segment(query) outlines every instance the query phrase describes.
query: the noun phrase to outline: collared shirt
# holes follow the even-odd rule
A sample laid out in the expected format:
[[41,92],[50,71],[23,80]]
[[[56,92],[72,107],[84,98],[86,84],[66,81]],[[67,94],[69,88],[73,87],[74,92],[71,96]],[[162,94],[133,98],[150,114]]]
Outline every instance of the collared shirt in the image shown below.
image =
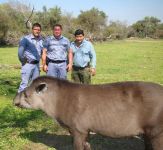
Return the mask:
[[18,54],[19,59],[22,63],[26,60],[25,59],[29,61],[30,62],[34,60],[35,60],[39,61],[42,53],[43,45],[43,38],[40,36],[39,38],[35,38],[33,34],[31,34],[24,36],[20,41],[19,43]]
[[70,48],[70,43],[68,39],[66,37],[62,36],[58,39],[53,36],[48,36],[50,37],[47,37],[43,44],[45,46],[43,47],[47,49],[47,57],[52,60],[67,60],[67,54]]
[[91,42],[88,41],[84,39],[80,46],[78,47],[75,42],[72,42],[70,48],[72,49],[74,57],[73,58],[73,65],[79,67],[86,67],[88,64],[89,62],[92,68],[94,68],[96,67],[96,56],[94,48]]

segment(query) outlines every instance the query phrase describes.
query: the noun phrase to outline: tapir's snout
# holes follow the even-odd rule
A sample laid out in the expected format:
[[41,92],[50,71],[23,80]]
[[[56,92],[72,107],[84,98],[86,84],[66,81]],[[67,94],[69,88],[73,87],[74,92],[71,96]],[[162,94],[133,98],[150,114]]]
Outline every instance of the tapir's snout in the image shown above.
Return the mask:
[[24,93],[22,91],[21,93],[17,93],[17,94],[13,100],[13,105],[18,107],[21,108],[31,108],[31,105],[27,102],[27,98],[24,97]]
[[19,93],[17,93],[13,100],[13,105],[19,107],[21,107],[21,102],[20,97],[21,99],[21,94]]
[[20,103],[18,102],[13,102],[13,105],[19,107],[20,107]]
[[17,94],[13,100],[13,105],[19,107],[20,107],[20,101],[18,100],[18,96]]

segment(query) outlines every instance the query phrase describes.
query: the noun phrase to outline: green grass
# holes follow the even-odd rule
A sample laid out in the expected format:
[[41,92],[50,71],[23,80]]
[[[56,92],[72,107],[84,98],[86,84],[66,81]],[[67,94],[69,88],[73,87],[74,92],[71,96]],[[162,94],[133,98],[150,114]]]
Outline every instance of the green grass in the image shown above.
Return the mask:
[[136,41],[129,41],[125,40],[127,41],[116,41],[108,43],[96,45],[97,55],[97,74],[95,78],[93,79],[93,83],[99,83],[112,82],[129,80],[133,80],[152,81],[158,83],[163,84],[163,47],[163,41],[144,41],[140,40]]
[[[17,54],[17,48],[0,48],[0,149],[5,150],[24,150],[28,149],[32,150],[37,149],[37,150],[56,149],[54,148],[65,150],[72,148],[71,144],[72,140],[68,135],[68,132],[55,123],[52,119],[47,117],[43,112],[39,111],[28,110],[24,110],[13,107],[12,100],[18,88],[20,81],[20,65],[18,61]],[[95,77],[92,77],[92,84],[99,84],[109,82],[123,81],[130,80],[137,80],[150,81],[162,84],[163,86],[163,40],[126,40],[122,41],[117,41],[102,43],[95,44],[95,47],[97,55],[97,73]],[[117,150],[118,144],[119,144],[122,150],[127,150],[125,144],[123,143],[108,142],[105,138],[92,136],[92,140],[90,142],[94,145],[96,150],[103,150],[108,149]],[[130,149],[135,150],[131,145]],[[137,145],[141,145],[141,143],[137,143]],[[101,144],[103,146],[98,146]]]

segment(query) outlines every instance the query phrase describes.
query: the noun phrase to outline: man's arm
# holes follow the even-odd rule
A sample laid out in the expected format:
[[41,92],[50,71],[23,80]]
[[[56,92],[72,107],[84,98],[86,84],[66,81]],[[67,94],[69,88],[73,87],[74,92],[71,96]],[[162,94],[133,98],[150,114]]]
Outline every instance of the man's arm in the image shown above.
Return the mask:
[[23,66],[26,62],[26,57],[25,59],[24,54],[26,46],[26,41],[24,37],[20,42],[19,44],[18,51],[18,56],[19,60]]
[[71,48],[68,50],[68,62],[69,62],[67,66],[68,71],[71,71],[72,70],[73,58],[73,52]]
[[46,62],[47,50],[46,48],[43,48],[42,55],[42,59],[43,71],[46,72],[47,72],[47,66]]
[[91,73],[93,77],[96,73],[96,68],[95,70],[96,66],[96,54],[93,46],[90,42],[91,46],[90,50],[91,64]]
[[47,72],[48,68],[48,65],[46,61],[47,61],[46,58],[47,60],[47,56],[48,44],[49,40],[48,42],[49,38],[48,37],[44,40],[43,44],[42,57],[42,65],[43,67],[42,68],[44,72]]

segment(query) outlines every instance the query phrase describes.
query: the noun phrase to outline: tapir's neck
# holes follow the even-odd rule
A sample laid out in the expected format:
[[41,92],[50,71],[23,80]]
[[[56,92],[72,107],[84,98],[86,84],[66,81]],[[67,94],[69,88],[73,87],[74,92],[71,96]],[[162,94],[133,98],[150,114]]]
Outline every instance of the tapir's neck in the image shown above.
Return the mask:
[[44,101],[44,107],[40,109],[42,109],[42,111],[43,111],[49,116],[53,118],[55,117],[55,119],[57,114],[56,113],[56,106],[57,104],[55,103],[57,102],[52,99],[47,99],[49,100]]

